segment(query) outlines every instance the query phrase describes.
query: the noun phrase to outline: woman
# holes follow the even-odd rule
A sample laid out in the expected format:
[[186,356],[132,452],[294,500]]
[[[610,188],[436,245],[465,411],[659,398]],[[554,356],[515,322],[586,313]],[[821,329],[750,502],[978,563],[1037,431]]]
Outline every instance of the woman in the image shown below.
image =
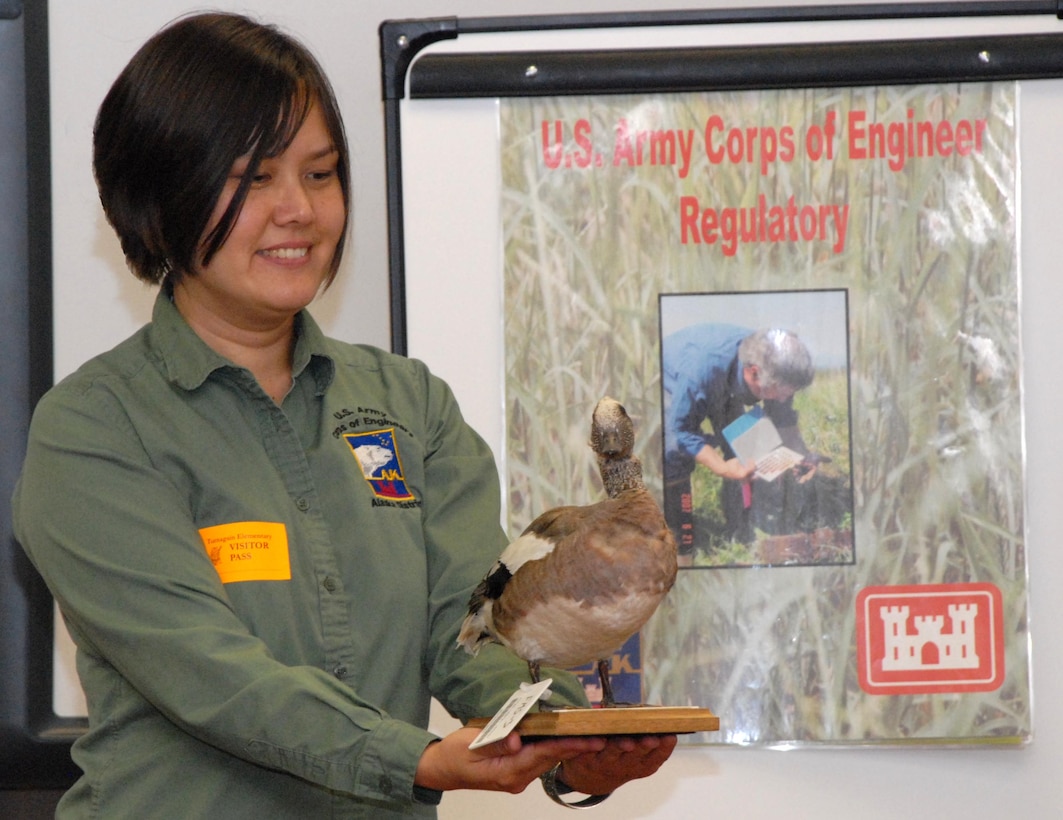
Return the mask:
[[[455,649],[455,636],[471,589],[502,548],[497,477],[489,450],[462,419],[448,388],[415,361],[325,338],[305,308],[336,274],[345,241],[350,195],[347,148],[334,93],[312,55],[284,34],[238,15],[206,14],[181,19],[150,39],[120,75],[99,109],[94,138],[94,167],[103,206],[135,276],[161,286],[150,324],[49,391],[35,411],[24,468],[14,500],[16,534],[55,595],[78,649],[77,666],[88,703],[89,728],[72,752],[84,775],[61,801],[60,817],[429,817],[446,788],[519,790],[547,771],[558,784],[596,795],[657,770],[676,739],[559,739],[523,745],[516,735],[474,752],[470,728],[439,739],[426,731],[430,695],[461,719],[491,714],[519,684],[526,666],[497,647],[473,659]],[[583,696],[571,678],[556,672],[558,697],[576,703]]]

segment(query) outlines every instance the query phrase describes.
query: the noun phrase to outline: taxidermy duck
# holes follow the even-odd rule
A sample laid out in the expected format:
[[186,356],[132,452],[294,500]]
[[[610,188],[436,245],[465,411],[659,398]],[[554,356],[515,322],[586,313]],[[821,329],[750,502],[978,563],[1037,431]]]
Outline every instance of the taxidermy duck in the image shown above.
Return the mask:
[[604,706],[616,705],[609,679],[609,666],[613,653],[649,619],[675,581],[677,571],[676,544],[659,507],[644,485],[640,460],[633,455],[634,427],[623,405],[608,396],[598,402],[592,414],[590,445],[595,454],[608,498],[586,506],[561,506],[541,514],[504,551],[472,595],[457,644],[473,655],[487,642],[501,643],[527,662],[534,682],[538,682],[540,664],[569,669],[596,661]]

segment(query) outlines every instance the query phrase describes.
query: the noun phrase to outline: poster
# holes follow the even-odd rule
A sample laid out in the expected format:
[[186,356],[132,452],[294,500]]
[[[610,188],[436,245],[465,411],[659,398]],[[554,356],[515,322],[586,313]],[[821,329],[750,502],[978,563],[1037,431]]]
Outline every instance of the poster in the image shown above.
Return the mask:
[[[603,494],[587,441],[590,411],[603,394],[620,399],[633,417],[647,484],[666,508],[681,546],[681,569],[674,589],[641,634],[613,660],[614,669],[632,675],[645,702],[710,707],[721,719],[720,732],[686,737],[686,742],[747,745],[1025,743],[1032,733],[1029,652],[1019,311],[1017,86],[1012,82],[514,99],[500,101],[502,199],[507,517],[514,534],[552,505],[596,502]],[[801,458],[773,479],[725,480],[694,456],[697,438],[725,461],[735,456],[722,429],[732,422],[774,440],[763,419]],[[784,333],[808,354],[797,385],[773,394],[738,355],[738,342],[757,333]],[[711,352],[673,363],[667,350],[684,331]],[[677,437],[687,438],[688,465],[679,470],[669,454]],[[731,406],[718,409],[722,389]]]

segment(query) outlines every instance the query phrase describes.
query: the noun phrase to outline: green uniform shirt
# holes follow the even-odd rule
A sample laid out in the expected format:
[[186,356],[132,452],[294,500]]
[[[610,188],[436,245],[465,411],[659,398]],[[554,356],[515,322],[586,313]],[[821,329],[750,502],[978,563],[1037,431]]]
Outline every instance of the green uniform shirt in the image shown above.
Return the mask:
[[[495,646],[472,659],[454,645],[471,590],[494,561],[506,539],[498,523],[499,487],[491,452],[464,422],[449,389],[417,361],[326,338],[307,313],[299,315],[292,390],[278,408],[247,371],[220,357],[197,337],[162,293],[149,326],[51,389],[34,413],[25,465],[14,499],[15,533],[54,594],[78,648],[78,670],[88,703],[89,730],[74,746],[74,759],[85,773],[60,804],[60,817],[138,818],[432,817],[439,793],[413,787],[417,759],[434,737],[425,730],[431,694],[461,719],[492,714],[527,675],[525,665]],[[558,680],[570,701],[582,696],[573,678]]]

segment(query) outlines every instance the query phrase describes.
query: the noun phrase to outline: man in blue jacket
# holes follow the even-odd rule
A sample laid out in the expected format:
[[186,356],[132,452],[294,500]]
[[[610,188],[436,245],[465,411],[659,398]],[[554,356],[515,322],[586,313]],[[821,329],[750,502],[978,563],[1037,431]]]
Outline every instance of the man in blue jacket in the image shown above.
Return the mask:
[[[757,330],[726,324],[707,323],[684,328],[663,339],[662,354],[665,513],[679,545],[681,564],[691,565],[695,547],[690,476],[698,463],[725,479],[721,496],[727,539],[752,542],[752,477],[756,467],[738,460],[721,433],[724,427],[759,402],[778,429],[785,445],[803,454],[808,452],[799,432],[792,396],[812,382],[814,370],[808,349],[794,333],[779,328]],[[707,420],[712,432],[704,428]]]

